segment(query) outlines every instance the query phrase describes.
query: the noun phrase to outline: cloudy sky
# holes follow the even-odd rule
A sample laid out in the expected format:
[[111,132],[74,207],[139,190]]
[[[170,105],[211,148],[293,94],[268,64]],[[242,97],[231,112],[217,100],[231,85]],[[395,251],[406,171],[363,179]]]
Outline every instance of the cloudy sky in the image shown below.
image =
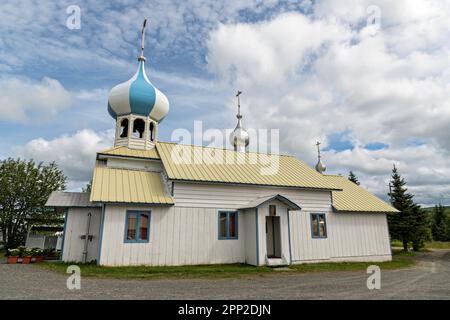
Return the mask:
[[[0,5],[0,157],[19,156],[44,161],[56,161],[70,178],[68,189],[76,190],[90,180],[96,151],[112,146],[114,120],[107,114],[107,94],[111,87],[130,78],[137,68],[140,29],[144,17],[149,18],[146,43],[147,72],[150,79],[171,101],[171,111],[160,127],[160,140],[171,140],[171,134],[177,127],[192,130],[194,120],[202,120],[204,128],[231,129],[235,124],[235,92],[242,89],[242,110],[246,128],[280,129],[280,152],[294,154],[314,166],[316,156],[314,142],[323,141],[323,157],[330,173],[347,174],[350,169],[356,173],[365,188],[386,199],[387,185],[392,165],[396,164],[407,180],[410,190],[421,205],[450,204],[450,40],[450,0],[419,0],[277,1],[273,0],[217,1],[188,0],[184,1],[17,1],[3,0]],[[66,10],[71,4],[81,8],[81,29],[69,29],[66,24],[69,15]]]

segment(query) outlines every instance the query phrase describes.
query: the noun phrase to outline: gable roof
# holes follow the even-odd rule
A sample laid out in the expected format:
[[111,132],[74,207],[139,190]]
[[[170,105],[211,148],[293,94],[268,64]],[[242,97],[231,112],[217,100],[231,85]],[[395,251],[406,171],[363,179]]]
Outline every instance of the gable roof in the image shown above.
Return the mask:
[[90,201],[94,202],[113,203],[125,203],[148,204],[171,205],[175,204],[172,197],[167,193],[161,179],[160,173],[156,172],[111,168],[95,166]]
[[346,177],[334,175],[323,175],[337,187],[342,189],[342,191],[332,191],[332,195],[333,201],[332,205],[334,210],[340,212],[362,212],[385,213],[395,213],[399,211],[374,195],[362,187],[348,180]]
[[249,152],[243,153],[231,150],[196,146],[162,142],[158,142],[156,147],[169,179],[189,182],[222,183],[287,187],[333,190],[340,190],[330,181],[303,162],[292,156],[282,155],[275,155]]
[[294,210],[301,210],[301,207],[292,201],[285,197],[279,194],[274,194],[276,195],[271,195],[257,198],[250,202],[246,205],[238,209],[249,209],[258,207],[268,202],[273,200],[277,200],[281,202],[291,209]]
[[86,192],[69,192],[53,191],[50,195],[45,205],[49,207],[98,207],[101,205],[90,202],[89,197],[90,199],[90,193]]

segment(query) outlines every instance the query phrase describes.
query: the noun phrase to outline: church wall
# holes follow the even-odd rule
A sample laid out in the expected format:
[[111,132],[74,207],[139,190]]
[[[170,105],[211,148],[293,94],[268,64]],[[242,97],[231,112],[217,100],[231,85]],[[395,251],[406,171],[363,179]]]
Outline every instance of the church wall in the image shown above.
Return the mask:
[[[245,263],[245,241],[242,231],[238,231],[238,240],[218,240],[218,213],[215,208],[162,207],[117,205],[106,204],[103,225],[103,231],[100,264],[109,266],[130,265],[148,265],[152,266],[177,265],[213,264],[228,263]],[[124,243],[126,210],[151,210],[150,231],[149,243]],[[246,225],[241,212],[238,216],[238,230],[244,230]]]
[[[177,207],[198,207],[219,208],[223,207],[240,208],[256,198],[273,194],[281,194],[299,205],[303,209],[299,211],[290,211],[289,215],[290,223],[290,236],[292,259],[293,263],[328,261],[383,261],[391,259],[390,243],[385,214],[375,213],[334,213],[331,208],[331,196],[329,191],[313,191],[283,188],[232,185],[175,183],[174,192]],[[311,213],[322,213],[326,214],[327,230],[327,238],[311,238]],[[260,216],[260,244],[265,241],[263,230],[263,216]],[[260,249],[261,256],[259,261],[264,261],[265,257]]]
[[88,213],[92,214],[90,223],[89,234],[94,236],[92,240],[88,242],[88,249],[87,262],[89,262],[97,259],[98,255],[98,245],[100,229],[101,212],[101,208],[69,208],[67,213],[65,226],[63,254],[62,259],[65,262],[82,262],[85,242],[81,237],[81,236],[86,234],[88,218]]

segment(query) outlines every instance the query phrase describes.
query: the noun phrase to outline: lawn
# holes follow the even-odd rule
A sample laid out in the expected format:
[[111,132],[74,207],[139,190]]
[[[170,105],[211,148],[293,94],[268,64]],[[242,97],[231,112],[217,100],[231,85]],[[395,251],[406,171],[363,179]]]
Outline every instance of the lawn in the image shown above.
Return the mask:
[[373,265],[377,265],[383,270],[397,269],[401,268],[405,268],[415,265],[415,258],[416,253],[412,252],[405,252],[397,250],[393,250],[393,257],[392,261],[386,262],[352,262],[330,263],[317,263],[307,264],[291,265],[290,268],[298,272],[313,272],[336,271],[351,271],[366,270],[368,266]]
[[[426,242],[425,245],[425,249],[450,249],[450,242],[430,241],[432,242]],[[393,240],[391,243],[391,246],[397,248],[402,248],[403,246],[402,242],[401,242],[397,240]],[[410,244],[410,247],[412,247],[412,244]]]
[[432,241],[433,242],[428,242],[425,244],[425,248],[430,249],[450,249],[450,242]]
[[[141,266],[125,267],[105,267],[92,264],[80,265],[82,276],[102,278],[139,279],[175,279],[198,278],[221,278],[257,276],[263,276],[275,273],[274,269],[267,267],[256,267],[244,264],[203,265],[190,266],[150,267]],[[377,265],[382,269],[393,269],[409,267],[415,264],[414,257],[415,253],[409,252],[407,253],[395,251],[391,262],[365,263],[317,263],[311,264],[291,265],[288,271],[283,271],[283,274],[290,274],[310,272],[339,271],[353,271],[364,270],[370,265]],[[67,263],[53,263],[38,264],[43,268],[61,273],[65,273],[68,265]]]

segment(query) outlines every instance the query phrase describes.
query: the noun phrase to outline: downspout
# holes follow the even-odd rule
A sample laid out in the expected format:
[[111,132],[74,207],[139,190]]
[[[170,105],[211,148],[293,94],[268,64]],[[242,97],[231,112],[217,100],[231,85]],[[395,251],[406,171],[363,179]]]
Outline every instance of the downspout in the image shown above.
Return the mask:
[[83,263],[86,263],[87,259],[88,249],[89,236],[89,232],[91,220],[92,215],[90,211],[87,216],[88,219],[87,220],[86,232],[84,240],[85,240],[84,246],[83,257]]

